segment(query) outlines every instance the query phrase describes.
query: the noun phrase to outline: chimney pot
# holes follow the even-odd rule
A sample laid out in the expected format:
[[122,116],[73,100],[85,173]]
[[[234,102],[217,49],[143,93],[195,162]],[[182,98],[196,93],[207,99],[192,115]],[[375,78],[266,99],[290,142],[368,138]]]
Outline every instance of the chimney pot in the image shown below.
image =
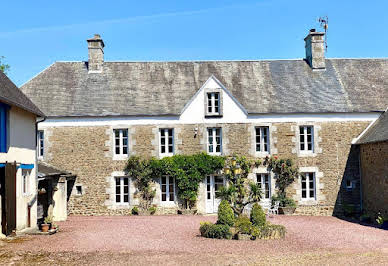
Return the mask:
[[88,46],[88,68],[89,72],[102,72],[102,68],[104,60],[104,52],[103,50],[105,46],[103,41],[100,35],[95,33],[93,38],[87,40]]

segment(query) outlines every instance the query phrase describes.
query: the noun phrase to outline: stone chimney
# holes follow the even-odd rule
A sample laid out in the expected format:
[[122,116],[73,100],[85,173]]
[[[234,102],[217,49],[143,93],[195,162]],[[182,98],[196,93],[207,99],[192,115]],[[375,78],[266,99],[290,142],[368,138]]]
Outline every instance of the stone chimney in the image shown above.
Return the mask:
[[316,30],[315,29],[311,29],[308,34],[305,38],[305,45],[306,57],[305,59],[313,70],[325,70],[325,57],[324,53],[325,51],[324,34],[326,33],[320,32],[316,32]]
[[102,72],[102,67],[104,60],[104,50],[103,52],[104,47],[104,43],[99,34],[95,34],[93,38],[87,40],[88,46],[88,68],[89,72]]

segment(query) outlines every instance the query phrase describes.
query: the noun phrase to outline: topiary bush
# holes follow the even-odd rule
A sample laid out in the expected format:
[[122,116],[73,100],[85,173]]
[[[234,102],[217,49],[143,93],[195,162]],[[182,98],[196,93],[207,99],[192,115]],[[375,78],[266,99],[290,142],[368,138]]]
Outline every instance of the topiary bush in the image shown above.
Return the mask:
[[210,228],[213,224],[210,222],[200,222],[200,226],[199,230],[202,237],[206,237],[208,232]]
[[207,232],[206,237],[210,238],[223,239],[231,239],[232,237],[232,235],[230,231],[230,227],[228,225],[218,224],[212,224],[208,231]]
[[230,228],[228,225],[220,224],[213,224],[209,222],[201,222],[200,230],[201,236],[209,238],[224,239],[231,239],[232,237],[232,233],[230,232]]
[[266,216],[261,206],[257,203],[255,203],[252,208],[250,215],[250,220],[253,225],[258,226],[262,226],[266,225]]
[[276,225],[267,223],[266,225],[262,226],[253,226],[251,230],[251,234],[254,240],[255,239],[276,239],[283,238],[285,237],[286,229],[283,225]]
[[251,232],[252,224],[249,218],[250,217],[244,216],[246,215],[241,215],[236,219],[235,226],[239,233],[246,234],[250,234]]
[[218,219],[217,224],[221,224],[231,226],[233,226],[235,221],[235,218],[233,210],[227,200],[222,200],[218,208]]

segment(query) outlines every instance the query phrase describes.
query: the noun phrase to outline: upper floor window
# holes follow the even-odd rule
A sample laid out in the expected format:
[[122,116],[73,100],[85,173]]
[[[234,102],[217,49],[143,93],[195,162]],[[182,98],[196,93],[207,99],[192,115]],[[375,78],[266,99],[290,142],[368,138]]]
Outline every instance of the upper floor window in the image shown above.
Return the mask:
[[116,203],[123,204],[129,203],[129,178],[127,177],[116,177],[115,180],[115,184],[116,188],[115,192],[116,196]]
[[255,128],[256,144],[256,152],[260,152],[269,153],[269,127],[257,127]]
[[300,147],[300,151],[309,152],[313,152],[314,150],[314,145],[313,138],[314,140],[313,130],[313,126],[301,126],[299,127]]
[[1,103],[0,104],[0,152],[2,153],[6,153],[8,148],[7,138],[8,128],[8,112],[9,106],[5,104]]
[[262,198],[265,199],[270,199],[271,197],[271,192],[270,175],[267,173],[263,173],[261,174],[257,174],[257,182],[262,191]]
[[174,151],[174,130],[172,129],[160,129],[160,155],[173,155]]
[[114,129],[114,154],[117,155],[128,155],[128,129]]
[[37,140],[38,148],[38,157],[42,158],[44,155],[44,131],[38,131],[38,142]]
[[220,113],[220,93],[218,92],[211,92],[207,93],[207,114],[210,115],[219,115]]
[[164,176],[161,178],[161,198],[162,202],[174,202],[175,200],[175,186],[174,177]]
[[211,154],[221,154],[222,152],[222,134],[221,128],[208,128],[208,153]]
[[302,199],[315,199],[316,197],[316,192],[315,185],[316,187],[315,180],[315,174],[311,172],[306,172],[308,173],[302,173],[301,176],[301,183]]

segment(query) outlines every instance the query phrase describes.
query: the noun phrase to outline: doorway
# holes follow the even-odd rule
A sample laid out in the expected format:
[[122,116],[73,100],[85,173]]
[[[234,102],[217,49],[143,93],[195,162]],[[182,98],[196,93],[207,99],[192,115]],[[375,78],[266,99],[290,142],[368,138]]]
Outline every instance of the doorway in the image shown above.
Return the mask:
[[217,213],[219,205],[221,201],[222,200],[216,197],[216,192],[217,192],[225,185],[225,181],[223,176],[215,175],[210,175],[206,177],[206,213]]
[[10,235],[16,228],[16,164],[6,164],[5,167],[0,167],[0,186],[1,208],[1,227],[2,233],[6,235]]

